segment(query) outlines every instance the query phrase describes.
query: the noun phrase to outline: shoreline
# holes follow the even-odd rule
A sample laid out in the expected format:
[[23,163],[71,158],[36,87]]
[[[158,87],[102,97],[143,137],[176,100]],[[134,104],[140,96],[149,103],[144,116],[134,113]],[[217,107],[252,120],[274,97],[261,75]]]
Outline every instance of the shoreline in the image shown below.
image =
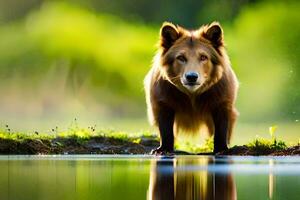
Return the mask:
[[[0,138],[0,155],[45,155],[86,154],[119,154],[126,155],[149,154],[151,150],[159,146],[158,138],[154,136],[144,136],[138,137],[138,141],[131,139],[122,139],[113,137],[101,136],[92,136],[88,138],[80,138],[74,134],[73,136],[46,138],[26,138],[20,139]],[[300,144],[282,149],[271,149],[273,148],[257,149],[246,145],[238,146],[234,146],[225,151],[219,153],[216,155],[241,156],[300,156]],[[214,155],[210,152],[192,153],[179,150],[174,153],[176,155]]]

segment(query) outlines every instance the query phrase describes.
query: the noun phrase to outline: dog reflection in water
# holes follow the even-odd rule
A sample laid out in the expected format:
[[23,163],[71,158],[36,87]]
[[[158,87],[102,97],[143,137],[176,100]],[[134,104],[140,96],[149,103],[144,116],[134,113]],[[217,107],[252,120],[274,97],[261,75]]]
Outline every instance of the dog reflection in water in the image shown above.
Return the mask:
[[233,177],[230,173],[223,173],[207,172],[204,168],[210,164],[214,164],[212,158],[184,159],[175,159],[167,159],[153,160],[151,163],[150,181],[147,195],[149,200],[191,200],[195,199],[212,200],[232,200],[237,199],[236,194],[236,189]]

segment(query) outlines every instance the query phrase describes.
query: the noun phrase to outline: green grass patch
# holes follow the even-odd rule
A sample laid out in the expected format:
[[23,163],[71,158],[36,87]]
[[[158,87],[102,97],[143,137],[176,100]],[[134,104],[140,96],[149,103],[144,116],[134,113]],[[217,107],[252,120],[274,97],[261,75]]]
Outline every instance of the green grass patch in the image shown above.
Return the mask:
[[287,148],[287,146],[285,142],[281,140],[274,139],[270,140],[269,139],[261,138],[258,137],[253,141],[247,144],[247,146],[256,151],[261,152],[259,151],[274,150],[283,150]]
[[257,135],[255,139],[246,145],[250,148],[256,151],[261,152],[259,151],[276,150],[283,150],[287,148],[288,147],[286,143],[282,140],[277,139],[277,138],[275,135],[277,128],[277,126],[273,126],[269,127],[269,133],[271,137],[272,138],[266,139],[267,138],[260,137]]
[[[0,131],[0,139],[14,141],[22,143],[23,142],[35,140],[41,140],[45,142],[52,143],[62,147],[63,146],[67,147],[70,143],[64,141],[74,141],[70,144],[78,144],[79,146],[83,145],[92,140],[94,142],[105,141],[109,140],[111,142],[107,145],[122,144],[127,145],[131,143],[144,145],[150,141],[153,149],[158,145],[159,137],[151,132],[144,131],[132,133],[122,131],[118,131],[110,129],[101,129],[97,130],[95,126],[90,126],[86,128],[83,128],[79,126],[76,118],[66,130],[60,130],[56,127],[49,133],[42,133],[35,131],[31,133],[11,132],[11,130],[6,124],[6,128]],[[277,126],[271,126],[269,129],[270,138],[261,137],[257,135],[255,139],[244,146],[250,150],[260,153],[279,151],[287,149],[289,146],[282,140],[278,139],[276,134]],[[193,143],[188,140],[178,141],[175,144],[175,149],[193,153],[212,152],[214,144],[213,137],[209,137],[203,144],[197,144]]]
[[206,139],[203,144],[195,144],[188,141],[182,142],[176,142],[175,145],[175,149],[181,150],[193,153],[211,152],[213,151],[214,144],[213,137],[209,137],[211,138]]
[[73,139],[77,140],[78,143],[84,143],[84,142],[94,138],[104,137],[126,142],[140,143],[142,138],[151,138],[155,140],[160,140],[157,136],[147,131],[131,133],[123,131],[118,131],[110,129],[102,129],[96,130],[96,126],[90,126],[86,128],[83,128],[79,126],[76,118],[66,130],[59,130],[58,127],[53,128],[50,133],[44,133],[36,131],[31,133],[13,132],[11,130],[7,124],[5,129],[0,130],[0,138],[3,139],[17,141],[22,142],[22,141],[31,139],[32,140],[52,140],[56,138],[60,138]]

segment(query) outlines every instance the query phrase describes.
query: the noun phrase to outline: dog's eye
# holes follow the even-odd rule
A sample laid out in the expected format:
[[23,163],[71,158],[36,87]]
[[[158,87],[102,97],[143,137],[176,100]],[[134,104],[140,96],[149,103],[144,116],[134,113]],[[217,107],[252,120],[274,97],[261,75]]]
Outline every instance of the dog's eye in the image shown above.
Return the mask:
[[204,61],[208,59],[209,58],[205,55],[201,55],[200,58],[201,61]]
[[186,63],[187,61],[188,60],[184,57],[186,56],[180,55],[175,58],[180,61],[182,63]]

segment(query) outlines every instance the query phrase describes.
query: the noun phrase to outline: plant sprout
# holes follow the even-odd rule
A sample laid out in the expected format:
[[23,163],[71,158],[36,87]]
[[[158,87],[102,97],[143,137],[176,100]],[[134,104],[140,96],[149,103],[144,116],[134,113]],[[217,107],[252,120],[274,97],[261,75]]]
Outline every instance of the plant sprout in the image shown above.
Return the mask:
[[276,131],[278,127],[276,125],[272,125],[274,126],[269,127],[269,132],[272,138],[276,137],[274,136]]

